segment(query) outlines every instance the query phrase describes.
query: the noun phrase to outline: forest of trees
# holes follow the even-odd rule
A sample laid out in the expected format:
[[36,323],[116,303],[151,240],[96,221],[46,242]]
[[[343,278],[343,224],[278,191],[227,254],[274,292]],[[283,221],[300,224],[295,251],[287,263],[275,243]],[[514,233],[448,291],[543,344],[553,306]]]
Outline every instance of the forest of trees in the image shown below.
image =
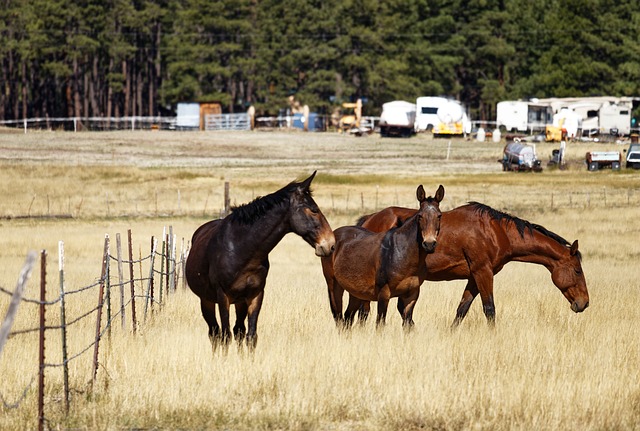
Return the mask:
[[316,112],[327,113],[342,102],[363,98],[365,115],[379,115],[382,103],[396,99],[413,100],[418,96],[443,95],[461,100],[470,107],[473,119],[493,120],[496,103],[501,100],[537,97],[605,95],[616,96],[640,96],[640,8],[635,0],[125,0],[0,0],[0,120],[40,117],[111,117],[173,115],[176,103],[184,101],[219,101],[225,112],[240,112],[253,104],[258,114],[272,114],[286,106],[290,94]]

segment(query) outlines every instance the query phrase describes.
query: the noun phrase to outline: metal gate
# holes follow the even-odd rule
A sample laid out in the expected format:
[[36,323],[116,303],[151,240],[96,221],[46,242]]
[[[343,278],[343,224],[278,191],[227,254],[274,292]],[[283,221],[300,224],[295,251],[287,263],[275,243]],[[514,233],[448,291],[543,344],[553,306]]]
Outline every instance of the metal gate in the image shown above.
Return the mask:
[[238,114],[213,114],[205,115],[204,122],[204,129],[208,131],[225,130],[233,131],[242,130],[250,130],[251,128],[250,116],[246,113],[240,113]]

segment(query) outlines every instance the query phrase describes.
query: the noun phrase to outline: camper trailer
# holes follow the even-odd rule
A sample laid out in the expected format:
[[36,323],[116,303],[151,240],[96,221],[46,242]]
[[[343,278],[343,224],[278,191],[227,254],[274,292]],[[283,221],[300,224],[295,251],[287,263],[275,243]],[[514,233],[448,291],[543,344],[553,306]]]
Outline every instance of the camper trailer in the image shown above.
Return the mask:
[[418,97],[416,100],[416,117],[415,128],[417,132],[424,131],[433,132],[434,136],[464,135],[471,133],[471,124],[464,107],[460,102],[442,97]]
[[539,102],[550,105],[555,115],[563,110],[569,110],[574,112],[578,115],[580,125],[577,136],[584,136],[605,135],[618,136],[629,135],[631,131],[631,114],[633,109],[634,99],[637,104],[637,99],[629,97],[578,97],[574,98],[558,98],[540,99]]
[[551,106],[547,103],[541,103],[535,100],[529,101],[520,101],[503,101],[497,103],[496,121],[498,128],[503,128],[509,132],[520,133],[544,131],[546,126],[552,123],[553,119],[553,112]]
[[382,105],[382,111],[379,122],[379,126],[381,137],[397,136],[402,137],[407,137],[412,136],[415,132],[416,105],[412,103],[398,100],[386,103]]

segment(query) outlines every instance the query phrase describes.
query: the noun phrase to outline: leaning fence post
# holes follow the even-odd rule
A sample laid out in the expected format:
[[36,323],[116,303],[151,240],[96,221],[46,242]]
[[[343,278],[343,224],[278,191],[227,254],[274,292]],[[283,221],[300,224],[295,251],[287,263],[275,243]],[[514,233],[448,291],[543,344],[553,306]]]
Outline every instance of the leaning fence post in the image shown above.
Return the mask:
[[108,233],[105,236],[105,253],[104,262],[106,262],[106,268],[104,276],[105,288],[105,295],[107,306],[107,313],[106,326],[108,333],[109,339],[111,336],[111,320],[112,316],[111,305],[111,296],[110,273],[110,239]]
[[0,328],[0,357],[8,336],[23,295],[25,287],[35,262],[36,256],[35,252],[31,251],[27,254],[25,263],[19,275],[18,281],[12,297],[4,319]]
[[99,344],[101,336],[101,322],[105,285],[106,271],[109,257],[108,254],[109,245],[108,236],[105,239],[102,268],[100,283],[97,313],[95,339],[93,361],[92,381],[91,385],[94,386],[97,375]]
[[120,304],[121,326],[124,331],[125,325],[125,315],[124,292],[124,281],[122,261],[121,238],[119,232],[116,235],[117,259],[119,282]]
[[39,362],[38,385],[38,431],[44,431],[44,385],[45,351],[45,312],[46,290],[46,250],[42,250],[41,255],[41,274],[40,293],[39,316]]
[[151,249],[150,262],[149,279],[145,307],[145,319],[146,319],[149,303],[151,300],[153,307],[153,297],[154,291],[153,293],[154,285],[154,261],[157,245],[157,239],[152,236],[151,241]]
[[128,231],[128,241],[129,259],[130,281],[131,297],[132,319],[132,324],[133,332],[135,335],[136,329],[137,323],[136,323],[135,300],[134,273],[134,267],[132,247],[132,239],[131,228]]
[[65,296],[64,279],[64,242],[59,240],[59,270],[60,292],[60,300],[61,312],[60,316],[61,322],[60,324],[61,328],[62,343],[63,377],[65,404],[65,410],[67,414],[69,410],[69,384],[68,363],[67,344],[66,321]]
[[160,271],[160,275],[159,296],[159,302],[162,306],[163,296],[163,289],[164,275],[165,255],[166,239],[165,241],[166,235],[166,227],[164,227],[162,237],[161,254],[160,265],[161,263]]

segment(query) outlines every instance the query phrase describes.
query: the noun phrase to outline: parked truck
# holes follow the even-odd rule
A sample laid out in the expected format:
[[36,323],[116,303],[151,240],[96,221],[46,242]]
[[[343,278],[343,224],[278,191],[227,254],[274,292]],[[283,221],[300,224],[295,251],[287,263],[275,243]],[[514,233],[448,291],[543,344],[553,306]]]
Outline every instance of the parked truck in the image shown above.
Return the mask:
[[417,132],[425,131],[432,132],[434,136],[449,136],[456,135],[460,136],[470,134],[472,126],[467,114],[465,108],[459,101],[440,97],[432,97],[418,97],[416,100],[416,115],[415,128]]
[[640,169],[640,144],[636,143],[631,143],[629,147],[626,152],[626,158],[625,156],[626,164],[626,168]]
[[609,168],[613,170],[620,170],[622,160],[621,153],[616,151],[592,151],[586,153],[585,160],[589,171],[594,171],[605,168]]
[[380,117],[379,126],[381,137],[399,136],[400,137],[409,137],[415,134],[416,104],[399,100],[386,103],[382,105],[382,112]]

